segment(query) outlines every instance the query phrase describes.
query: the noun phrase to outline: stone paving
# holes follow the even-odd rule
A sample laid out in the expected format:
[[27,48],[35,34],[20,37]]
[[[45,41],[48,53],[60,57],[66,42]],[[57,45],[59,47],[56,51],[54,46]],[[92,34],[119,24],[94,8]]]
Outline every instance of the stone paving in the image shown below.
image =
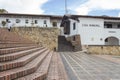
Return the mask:
[[[106,59],[99,57],[83,53],[84,52],[62,52],[60,53],[62,58],[64,62],[65,67],[67,71],[66,71],[68,74],[68,78],[69,76],[70,80],[120,80],[120,63],[116,63],[107,59]],[[72,76],[75,78],[70,77]]]

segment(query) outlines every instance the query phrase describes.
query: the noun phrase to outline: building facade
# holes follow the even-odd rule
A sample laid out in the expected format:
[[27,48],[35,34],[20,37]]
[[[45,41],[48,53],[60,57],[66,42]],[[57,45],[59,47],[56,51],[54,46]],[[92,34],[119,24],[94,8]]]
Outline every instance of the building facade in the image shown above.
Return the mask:
[[78,34],[81,34],[82,39],[81,37],[82,44],[83,43],[89,45],[120,45],[120,20],[108,19],[92,18],[79,18],[80,22],[80,23],[77,24],[81,27],[78,29]]
[[[75,36],[76,35],[80,35],[81,39],[81,44],[84,45],[120,45],[120,19],[119,17],[115,17],[101,16],[88,16],[74,15],[70,15],[72,16],[68,16],[69,23],[67,25],[69,24],[70,25],[68,29],[69,29],[68,34],[63,34],[67,37]],[[74,19],[76,18],[79,20]],[[64,29],[63,31],[65,31]],[[74,37],[73,38],[74,40]]]
[[[46,27],[56,27],[60,26],[61,18],[63,17],[59,16],[45,15],[38,15],[30,14],[32,15],[28,14],[17,14],[8,13],[4,14],[0,14],[0,26],[3,27],[3,26],[6,27],[12,26],[16,27],[20,27],[23,26],[21,27],[25,26],[27,27],[31,26]],[[5,26],[1,23],[3,22],[6,22]]]
[[[61,29],[61,35],[68,37],[76,35],[80,35],[81,44],[84,45],[120,45],[120,18],[118,17],[100,16],[91,16],[73,15],[69,16],[68,20],[69,20],[65,27],[60,27],[60,25],[62,21],[62,16],[48,15],[41,15],[19,14],[15,14],[8,13],[4,14],[0,14],[0,27],[11,27],[9,26],[19,27],[23,26],[27,27],[31,26],[44,27],[57,27]],[[68,34],[66,34],[66,32],[67,30]],[[5,26],[4,24],[5,22]]]

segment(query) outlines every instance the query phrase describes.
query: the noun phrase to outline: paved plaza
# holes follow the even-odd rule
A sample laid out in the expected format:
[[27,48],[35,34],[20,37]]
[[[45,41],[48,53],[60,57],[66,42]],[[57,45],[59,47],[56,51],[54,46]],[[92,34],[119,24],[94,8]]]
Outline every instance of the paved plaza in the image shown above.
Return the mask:
[[96,56],[83,53],[84,52],[61,52],[60,54],[62,58],[63,62],[65,66],[65,68],[67,72],[69,79],[70,80],[120,80],[120,63],[114,62],[116,61],[111,61],[111,60]]

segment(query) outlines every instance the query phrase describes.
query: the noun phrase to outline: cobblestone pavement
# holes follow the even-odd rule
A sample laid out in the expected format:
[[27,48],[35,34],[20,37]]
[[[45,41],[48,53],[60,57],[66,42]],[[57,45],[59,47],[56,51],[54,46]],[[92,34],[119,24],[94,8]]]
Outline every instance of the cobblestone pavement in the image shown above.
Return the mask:
[[68,74],[68,78],[69,76],[70,80],[120,80],[120,64],[118,63],[113,62],[109,60],[104,59],[99,57],[90,55],[80,52],[62,52],[60,53],[63,60],[63,62],[65,66],[66,71]]

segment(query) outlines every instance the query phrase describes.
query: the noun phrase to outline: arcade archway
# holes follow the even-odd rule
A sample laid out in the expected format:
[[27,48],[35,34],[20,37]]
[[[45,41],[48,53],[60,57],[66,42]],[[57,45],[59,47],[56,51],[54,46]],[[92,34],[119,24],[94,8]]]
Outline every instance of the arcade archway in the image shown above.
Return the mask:
[[107,37],[105,40],[105,45],[119,45],[119,39],[115,37]]

